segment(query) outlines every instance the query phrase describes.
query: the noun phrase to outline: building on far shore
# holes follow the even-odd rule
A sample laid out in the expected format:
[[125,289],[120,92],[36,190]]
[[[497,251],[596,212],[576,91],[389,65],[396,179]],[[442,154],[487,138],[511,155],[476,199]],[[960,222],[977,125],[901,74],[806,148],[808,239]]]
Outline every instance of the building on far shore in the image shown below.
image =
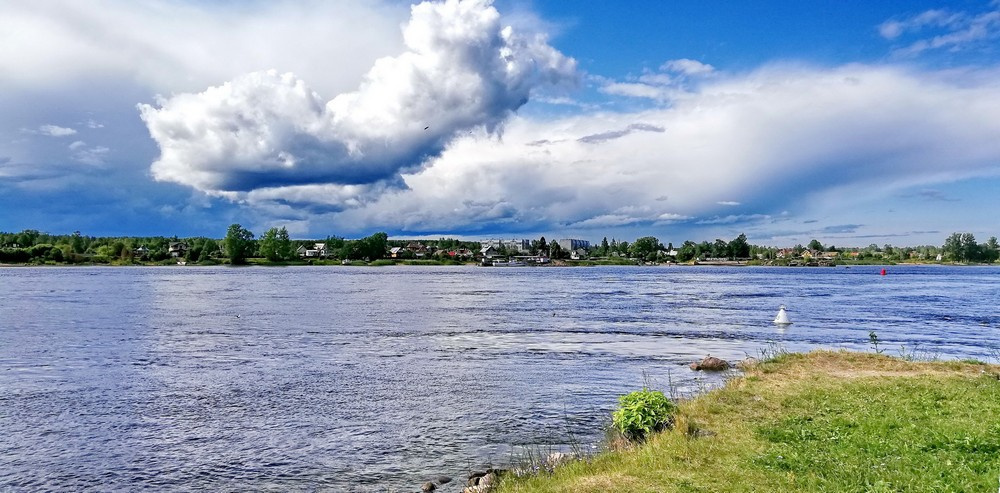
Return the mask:
[[498,249],[502,246],[509,252],[529,252],[531,248],[531,242],[527,239],[512,239],[508,240],[502,239],[488,239],[480,242],[482,247],[489,247],[491,246]]
[[563,251],[573,251],[581,249],[585,250],[589,250],[590,246],[590,242],[586,240],[578,239],[559,239],[557,242],[560,247]]

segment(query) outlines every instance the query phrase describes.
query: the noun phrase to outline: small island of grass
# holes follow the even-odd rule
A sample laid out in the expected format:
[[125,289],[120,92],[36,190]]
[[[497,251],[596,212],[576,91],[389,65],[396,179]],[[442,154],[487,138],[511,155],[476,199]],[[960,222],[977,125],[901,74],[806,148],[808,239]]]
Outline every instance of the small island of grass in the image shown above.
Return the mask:
[[706,492],[927,491],[996,491],[1000,467],[1000,367],[976,362],[914,362],[875,354],[818,351],[806,354],[783,354],[752,367],[721,388],[679,404],[672,429],[656,434],[644,443],[615,450],[556,468],[553,474],[524,477],[506,476],[498,492]]

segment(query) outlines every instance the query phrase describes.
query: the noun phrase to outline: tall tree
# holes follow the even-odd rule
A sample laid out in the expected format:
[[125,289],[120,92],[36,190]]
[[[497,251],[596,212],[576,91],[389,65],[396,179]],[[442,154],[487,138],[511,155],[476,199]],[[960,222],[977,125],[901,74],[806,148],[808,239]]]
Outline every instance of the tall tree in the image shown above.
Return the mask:
[[565,253],[562,249],[558,242],[553,241],[549,245],[549,254],[550,258],[555,259],[559,259],[564,258]]
[[254,234],[250,231],[244,228],[239,224],[232,224],[228,229],[224,242],[227,255],[232,265],[246,264],[246,258],[251,254],[253,246]]
[[268,260],[274,262],[282,259],[278,249],[278,229],[273,227],[265,232],[259,239],[259,246],[260,254]]
[[219,251],[219,247],[216,241],[212,239],[206,239],[203,244],[202,249],[202,256],[205,258],[210,258],[214,256],[218,256]]
[[992,263],[1000,259],[1000,243],[999,245],[996,236],[988,238],[990,239],[984,244],[980,246],[981,254],[981,261],[987,263]]
[[294,255],[294,251],[292,243],[286,227],[283,226],[277,233],[277,252],[279,257],[284,260],[292,259]]
[[976,242],[974,235],[971,233],[962,233],[962,252],[963,260],[967,262],[978,262],[980,259],[980,250],[979,246]]
[[[750,257],[750,247],[745,234],[741,233],[740,235],[727,244],[727,249],[730,256],[736,258],[746,258]],[[822,244],[818,249],[822,250]]]

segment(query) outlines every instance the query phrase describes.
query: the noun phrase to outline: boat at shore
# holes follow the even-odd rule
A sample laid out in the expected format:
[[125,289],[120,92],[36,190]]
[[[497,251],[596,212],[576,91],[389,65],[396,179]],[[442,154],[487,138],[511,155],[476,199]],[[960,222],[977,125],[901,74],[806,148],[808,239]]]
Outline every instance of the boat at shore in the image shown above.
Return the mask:
[[492,262],[492,266],[497,267],[519,267],[526,266],[526,263],[518,260],[495,260]]

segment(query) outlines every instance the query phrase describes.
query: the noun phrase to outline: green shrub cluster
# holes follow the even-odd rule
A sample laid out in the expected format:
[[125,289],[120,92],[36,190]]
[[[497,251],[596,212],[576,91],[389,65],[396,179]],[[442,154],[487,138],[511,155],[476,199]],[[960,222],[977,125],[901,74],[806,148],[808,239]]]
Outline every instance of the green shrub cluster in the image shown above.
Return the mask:
[[676,406],[660,391],[655,391],[644,388],[619,397],[619,408],[612,414],[612,421],[614,428],[627,438],[634,441],[642,441],[652,433],[673,427]]

